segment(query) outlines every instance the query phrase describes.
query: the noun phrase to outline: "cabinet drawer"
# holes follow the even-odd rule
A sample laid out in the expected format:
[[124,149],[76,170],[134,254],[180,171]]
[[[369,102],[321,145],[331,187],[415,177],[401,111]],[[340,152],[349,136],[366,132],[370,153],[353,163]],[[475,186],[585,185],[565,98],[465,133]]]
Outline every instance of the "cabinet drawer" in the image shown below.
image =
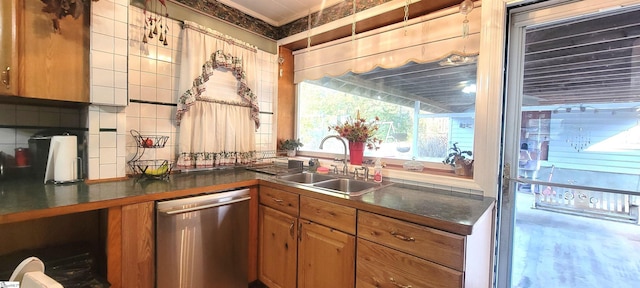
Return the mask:
[[296,194],[268,187],[260,187],[259,200],[260,204],[262,204],[297,217],[299,209],[299,196]]
[[356,212],[355,208],[348,207],[320,200],[308,197],[301,196],[300,201],[300,217],[347,233],[355,234],[356,216]]
[[395,219],[363,211],[358,211],[358,237],[370,240],[377,243],[394,248],[399,250],[443,265],[461,271],[464,269],[464,256],[465,238],[462,236]]
[[463,283],[463,273],[411,255],[377,244],[362,239],[358,239],[357,246],[356,288],[402,287],[428,287],[432,288],[455,287],[462,287]]

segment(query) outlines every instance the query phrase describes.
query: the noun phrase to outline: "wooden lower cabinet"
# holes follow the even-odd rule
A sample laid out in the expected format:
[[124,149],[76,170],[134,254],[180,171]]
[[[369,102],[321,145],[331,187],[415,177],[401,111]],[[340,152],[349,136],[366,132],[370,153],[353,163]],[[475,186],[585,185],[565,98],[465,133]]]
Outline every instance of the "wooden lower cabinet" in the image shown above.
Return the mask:
[[321,288],[330,287],[349,288],[355,286],[355,223],[356,209],[348,207],[268,187],[260,187],[259,225],[259,249],[258,270],[259,280],[270,288],[311,288],[316,287]]
[[366,288],[429,287],[436,288],[463,287],[463,273],[411,255],[362,239],[358,239],[356,288]]
[[300,236],[298,246],[298,288],[327,287],[353,287],[355,275],[355,236],[311,222],[311,221],[300,219],[299,232]]
[[259,210],[259,247],[258,272],[259,280],[270,288],[291,288],[296,287],[296,270],[297,248],[297,217],[278,211],[264,205],[260,205]]
[[154,230],[155,206],[153,201],[109,208],[108,214],[107,249],[107,278],[113,288],[130,287],[150,288],[155,286],[155,234]]
[[474,226],[474,233],[470,235],[461,235],[387,216],[362,210],[333,202],[272,188],[264,189],[260,187],[259,225],[259,280],[271,288],[311,288],[315,287],[358,288],[392,288],[405,287],[440,288],[481,288],[490,286],[491,272],[491,229],[493,209],[487,210]]

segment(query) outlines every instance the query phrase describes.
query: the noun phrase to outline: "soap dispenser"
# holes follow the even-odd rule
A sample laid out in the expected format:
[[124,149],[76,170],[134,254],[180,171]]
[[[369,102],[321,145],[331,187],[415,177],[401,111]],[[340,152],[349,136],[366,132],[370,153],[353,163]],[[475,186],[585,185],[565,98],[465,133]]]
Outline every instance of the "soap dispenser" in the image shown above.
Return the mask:
[[382,182],[382,167],[380,159],[378,158],[375,162],[374,167],[374,171],[373,180],[378,183]]

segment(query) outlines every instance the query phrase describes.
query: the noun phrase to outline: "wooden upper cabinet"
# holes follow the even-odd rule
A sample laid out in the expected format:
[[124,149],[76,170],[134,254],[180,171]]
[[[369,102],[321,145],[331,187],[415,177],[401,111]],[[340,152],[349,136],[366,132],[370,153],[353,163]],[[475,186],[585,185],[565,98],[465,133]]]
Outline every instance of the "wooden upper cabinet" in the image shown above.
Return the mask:
[[89,58],[90,42],[89,11],[85,11],[78,19],[68,16],[60,20],[60,32],[55,32],[53,28],[53,14],[41,12],[44,5],[41,1],[2,0],[0,6],[2,14],[2,60],[3,82],[6,78],[7,66],[10,71],[10,89],[3,83],[1,95],[12,95],[30,98],[76,102],[89,102]]

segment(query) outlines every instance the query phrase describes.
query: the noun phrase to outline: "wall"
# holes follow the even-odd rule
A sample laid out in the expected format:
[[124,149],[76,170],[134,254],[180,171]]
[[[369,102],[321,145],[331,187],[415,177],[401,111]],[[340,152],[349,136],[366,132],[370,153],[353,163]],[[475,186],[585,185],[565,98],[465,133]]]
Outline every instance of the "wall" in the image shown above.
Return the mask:
[[[166,159],[175,160],[177,149],[176,141],[179,129],[175,125],[177,90],[179,39],[180,27],[177,21],[169,20],[168,46],[158,45],[157,38],[152,39],[146,44],[142,44],[143,10],[129,5],[128,0],[103,0],[92,3],[91,14],[91,105],[87,108],[63,108],[5,104],[0,104],[0,150],[12,156],[16,147],[28,147],[28,140],[31,135],[45,128],[61,127],[87,130],[88,179],[106,179],[126,177],[128,162],[135,154],[135,145],[129,130],[134,129],[144,134],[170,136],[165,148],[146,151],[143,159]],[[261,111],[261,127],[256,133],[257,150],[275,150],[273,111],[277,68],[277,55],[259,51],[258,58],[260,65],[257,93]]]
[[[147,45],[141,42],[144,29],[144,14],[142,9],[130,5],[129,12],[129,91],[130,104],[126,109],[127,130],[135,129],[144,135],[159,135],[170,136],[165,148],[155,149],[147,149],[142,156],[141,160],[151,160],[158,159],[175,160],[178,150],[177,142],[179,129],[176,125],[175,117],[177,100],[180,96],[177,90],[180,64],[181,41],[179,37],[181,29],[179,23],[173,20],[168,20],[169,38],[167,47],[159,43],[156,37],[149,39]],[[275,82],[276,56],[259,50],[257,59],[261,68],[257,76],[256,87],[261,113],[261,126],[256,135],[257,150],[273,150],[273,97],[275,89]],[[142,152],[137,146],[132,137],[127,137],[127,160]],[[149,11],[146,15],[153,15]]]
[[90,65],[91,69],[90,83],[91,91],[90,99],[92,104],[88,109],[88,116],[86,126],[88,130],[88,179],[105,179],[125,177],[126,156],[125,143],[127,136],[125,106],[128,102],[127,72],[128,36],[127,30],[128,16],[128,0],[102,0],[97,2],[92,2],[91,13],[91,61]]

